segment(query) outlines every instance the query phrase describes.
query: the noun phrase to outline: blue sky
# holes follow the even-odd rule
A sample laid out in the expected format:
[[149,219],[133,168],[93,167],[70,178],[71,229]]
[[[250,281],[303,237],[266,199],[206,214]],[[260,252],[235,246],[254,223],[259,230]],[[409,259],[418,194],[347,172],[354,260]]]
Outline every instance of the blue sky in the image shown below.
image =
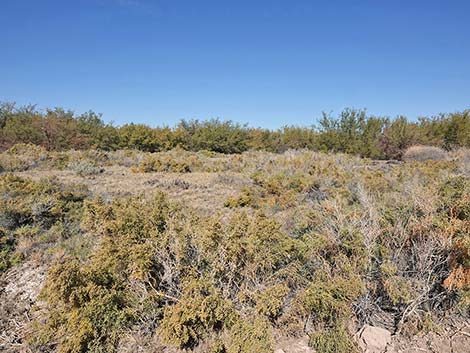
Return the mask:
[[181,119],[221,117],[255,126],[275,128],[286,124],[313,125],[323,111],[337,113],[346,107],[366,108],[370,114],[392,116],[404,114],[410,117],[462,110],[470,106],[470,1],[445,0],[437,1],[365,0],[291,1],[121,0],[0,0],[0,15],[2,52],[0,56],[0,100],[23,103],[37,103],[39,108],[59,106],[81,112],[91,109],[104,114],[104,119],[119,124],[132,121],[156,125],[172,125]]

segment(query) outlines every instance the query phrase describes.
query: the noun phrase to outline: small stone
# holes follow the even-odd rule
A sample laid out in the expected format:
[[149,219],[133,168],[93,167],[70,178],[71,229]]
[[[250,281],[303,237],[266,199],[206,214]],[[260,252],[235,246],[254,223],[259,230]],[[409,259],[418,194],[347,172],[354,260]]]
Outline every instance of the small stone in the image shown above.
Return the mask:
[[356,335],[358,344],[362,350],[366,353],[381,353],[385,352],[387,346],[391,341],[391,333],[387,330],[383,328],[368,325],[364,325],[360,331]]

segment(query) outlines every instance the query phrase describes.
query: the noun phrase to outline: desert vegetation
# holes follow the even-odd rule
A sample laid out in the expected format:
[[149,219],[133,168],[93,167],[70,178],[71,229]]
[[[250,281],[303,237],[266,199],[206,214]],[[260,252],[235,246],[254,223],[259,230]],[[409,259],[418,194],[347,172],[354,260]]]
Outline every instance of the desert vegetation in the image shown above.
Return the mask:
[[0,314],[0,349],[5,351],[62,352],[193,352],[230,353],[273,352],[284,339],[308,337],[308,345],[318,353],[360,352],[355,334],[364,324],[385,328],[397,337],[413,337],[445,329],[451,321],[469,323],[470,293],[470,195],[469,111],[411,122],[402,117],[392,120],[367,116],[363,111],[345,110],[337,120],[325,115],[318,128],[286,127],[274,132],[220,121],[182,122],[175,128],[152,128],[141,125],[114,126],[106,124],[93,112],[78,117],[59,109],[39,113],[32,107],[17,108],[6,103],[1,108],[0,199]]
[[465,111],[420,118],[415,122],[403,116],[392,118],[369,115],[365,110],[345,109],[337,117],[325,113],[310,127],[286,126],[276,130],[263,129],[217,119],[205,121],[182,121],[173,127],[163,126],[152,127],[142,124],[128,124],[121,126],[105,123],[100,115],[91,111],[78,115],[73,112],[58,108],[39,111],[34,105],[17,107],[14,103],[0,103],[0,150],[6,150],[17,144],[32,144],[41,146],[50,151],[98,149],[108,151],[123,149],[129,149],[147,152],[159,152],[168,151],[178,148],[189,151],[210,151],[218,153],[240,153],[250,150],[258,150],[270,152],[281,153],[289,149],[307,149],[316,151],[348,153],[375,159],[401,159],[407,148],[416,145],[432,146],[447,150],[470,146],[470,111]]

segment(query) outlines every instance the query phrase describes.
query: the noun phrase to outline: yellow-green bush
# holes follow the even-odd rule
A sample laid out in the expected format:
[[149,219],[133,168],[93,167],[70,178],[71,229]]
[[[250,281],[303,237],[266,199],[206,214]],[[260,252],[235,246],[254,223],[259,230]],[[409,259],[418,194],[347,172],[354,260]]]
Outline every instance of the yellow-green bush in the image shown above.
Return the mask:
[[[98,198],[85,200],[77,195],[66,200],[64,187],[51,183],[25,183],[10,176],[1,188],[4,232],[0,238],[6,250],[1,256],[11,265],[16,239],[58,240],[66,250],[61,237],[71,223],[84,240],[93,239],[86,252],[63,250],[67,254],[77,254],[75,259],[61,262],[51,270],[43,295],[46,305],[42,319],[47,324],[36,331],[36,343],[42,350],[55,341],[61,351],[114,351],[125,330],[150,341],[156,334],[161,344],[190,350],[226,352],[273,351],[273,332],[311,336],[310,344],[319,352],[348,352],[356,349],[346,328],[350,320],[366,324],[378,311],[400,323],[415,319],[404,311],[411,302],[417,303],[416,311],[420,312],[428,306],[443,311],[452,306],[456,298],[467,302],[470,281],[469,258],[469,183],[450,162],[398,163],[388,164],[342,155],[332,155],[301,151],[288,151],[281,155],[253,152],[227,157],[219,154],[174,151],[166,153],[146,154],[130,153],[131,165],[137,165],[140,157],[158,158],[157,167],[149,167],[164,173],[192,171],[205,172],[224,170],[223,176],[214,179],[220,184],[234,184],[230,192],[237,196],[227,200],[220,213],[208,215],[185,206],[185,195],[178,195],[183,201],[173,202],[160,192],[106,200]],[[108,161],[96,155],[96,164],[116,163],[117,154],[108,153]],[[71,160],[87,160],[84,153],[68,154]],[[103,321],[93,315],[96,310]]]
[[11,172],[18,171],[22,171],[36,167],[42,164],[46,163],[49,157],[47,152],[45,148],[36,145],[30,144],[17,144],[12,147],[6,151],[0,153],[0,169]]
[[229,332],[229,336],[226,349],[227,353],[249,353],[253,352],[264,353],[271,353],[274,348],[274,344],[271,327],[268,321],[259,317],[247,318],[238,320],[232,327]]
[[68,353],[91,352],[110,352],[115,349],[123,329],[129,323],[135,312],[131,306],[132,300],[131,294],[126,289],[124,283],[105,268],[100,268],[93,264],[89,266],[81,266],[76,260],[67,259],[63,262],[54,266],[49,270],[48,279],[42,293],[48,304],[48,314],[46,318],[46,324],[39,327],[38,332],[33,340],[33,344],[38,347],[47,347],[53,342],[57,342],[59,346],[59,352]]
[[284,307],[284,302],[286,297],[290,290],[285,284],[279,284],[270,287],[265,290],[261,293],[257,295],[256,302],[256,308],[259,314],[265,315],[267,317],[271,319],[275,319],[279,317]]
[[5,229],[0,228],[0,273],[6,270],[18,260],[17,256],[15,259],[14,252],[16,242],[15,238],[7,233]]
[[352,304],[363,292],[364,288],[359,277],[347,278],[336,276],[331,278],[322,274],[315,279],[308,287],[305,292],[305,296],[304,300],[306,309],[310,311],[311,313],[319,323],[325,323],[330,325],[334,323],[339,323],[352,316],[352,312],[351,308]]
[[167,307],[158,332],[164,341],[172,345],[184,348],[192,348],[203,339],[223,329],[232,325],[235,315],[233,304],[228,300],[223,298],[220,292],[214,288],[211,284],[205,281],[193,281],[185,285],[181,298],[176,304]]
[[16,244],[19,240],[30,238],[31,246],[38,245],[45,242],[52,243],[58,239],[47,236],[48,232],[57,224],[68,224],[67,231],[63,236],[67,237],[75,230],[80,218],[82,203],[87,194],[87,190],[83,187],[78,185],[63,186],[53,179],[45,179],[37,182],[11,175],[5,175],[0,178],[0,229],[2,229],[2,243],[1,247],[3,270],[7,268],[10,261],[8,257],[13,256],[18,259],[25,255],[29,249],[22,249],[23,253],[12,255]]
[[197,154],[185,152],[180,150],[174,150],[174,151],[163,153],[158,153],[146,155],[139,165],[137,170],[143,172],[163,172],[186,173],[195,171],[202,165]]
[[316,331],[311,334],[309,344],[314,348],[316,352],[321,353],[351,353],[360,352],[357,346],[350,336],[343,327],[338,325],[331,328],[327,328]]

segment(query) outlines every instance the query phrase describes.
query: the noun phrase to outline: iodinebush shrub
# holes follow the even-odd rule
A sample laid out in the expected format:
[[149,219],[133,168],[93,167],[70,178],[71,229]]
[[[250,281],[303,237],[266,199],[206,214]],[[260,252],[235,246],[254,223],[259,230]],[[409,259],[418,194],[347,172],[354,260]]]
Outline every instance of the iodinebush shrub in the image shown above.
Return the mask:
[[175,152],[152,154],[145,156],[138,166],[137,170],[143,172],[163,172],[186,173],[195,171],[202,164],[196,155],[178,151]]
[[[70,236],[81,216],[81,208],[83,201],[87,195],[87,191],[83,186],[75,185],[64,186],[53,179],[46,179],[36,182],[9,174],[0,177],[0,230],[1,238],[0,247],[2,270],[6,270],[12,263],[18,261],[30,251],[34,251],[34,246],[43,243],[51,243],[57,240],[56,236],[65,237]],[[22,249],[22,253],[15,253],[16,243],[27,238],[31,244],[29,249]],[[58,225],[68,224],[67,229],[60,233],[60,235],[54,234]]]
[[11,172],[22,171],[30,169],[39,166],[37,165],[44,164],[49,158],[49,156],[46,149],[43,147],[31,144],[17,144],[12,147],[4,152],[0,153],[0,170]]
[[193,280],[184,285],[182,297],[175,305],[169,306],[165,309],[159,332],[163,340],[173,345],[184,348],[191,348],[197,345],[201,340],[218,331],[231,326],[236,319],[236,312],[231,301],[223,298],[222,293],[213,287],[211,283],[204,283],[204,280]]
[[257,318],[249,318],[244,320],[240,320],[232,326],[229,332],[229,336],[226,349],[227,353],[247,353],[252,352],[269,353],[273,351],[274,347],[274,342],[272,332],[272,328],[268,321],[265,319],[259,317]]
[[92,160],[79,160],[77,161],[73,161],[69,163],[68,168],[69,169],[75,172],[77,175],[82,176],[90,176],[99,174],[103,172],[103,168],[100,167],[97,163]]
[[[245,173],[242,194],[227,202],[225,212],[208,216],[168,199],[163,193],[141,195],[110,200],[77,198],[77,210],[62,215],[66,220],[79,218],[81,234],[95,240],[91,255],[86,257],[67,256],[50,270],[42,295],[46,304],[33,340],[36,350],[50,350],[56,345],[61,352],[114,352],[120,343],[120,339],[130,331],[141,337],[153,337],[164,345],[190,351],[194,349],[222,353],[272,352],[274,345],[274,335],[279,332],[310,336],[310,345],[320,352],[354,352],[357,348],[349,330],[351,321],[373,324],[382,315],[391,319],[383,324],[391,330],[409,326],[424,327],[429,316],[452,310],[455,302],[470,304],[469,228],[470,212],[470,182],[451,162],[431,161],[424,163],[377,164],[346,155],[331,155],[302,151],[289,151],[281,155],[252,152],[229,157],[235,171]],[[59,225],[48,217],[50,210],[42,204],[34,207],[34,215],[11,208],[5,230],[14,224],[15,236],[36,238],[43,230],[56,232]],[[19,205],[29,210],[29,194],[36,194],[35,187],[10,177],[9,187],[27,202]],[[219,155],[198,153],[203,168],[214,167],[212,159],[219,159]],[[8,250],[12,242],[1,241]],[[52,194],[42,191],[37,195]]]
[[[273,330],[294,321],[291,316],[299,315],[300,320],[306,311],[319,327],[327,327],[334,319],[341,323],[351,316],[351,305],[361,293],[362,284],[359,276],[320,278],[323,269],[315,268],[316,276],[307,275],[314,260],[306,249],[307,239],[294,239],[283,232],[277,222],[260,212],[250,215],[241,211],[235,212],[230,219],[222,222],[219,216],[201,218],[197,213],[168,200],[164,194],[158,193],[152,197],[139,196],[118,199],[108,202],[98,199],[85,201],[81,228],[99,239],[99,244],[88,261],[82,262],[73,258],[60,262],[50,270],[42,295],[47,304],[46,325],[37,328],[34,343],[43,350],[52,342],[58,342],[60,352],[113,352],[123,332],[131,327],[148,331],[152,326],[154,333],[167,344],[190,350],[205,341],[219,337],[221,346],[228,353],[270,352],[273,348]],[[339,246],[335,251],[338,256],[344,252]],[[298,309],[290,310],[291,303],[296,303]],[[348,249],[347,254],[352,257],[358,256]]]
[[123,329],[130,321],[133,316],[132,299],[125,287],[125,283],[106,268],[101,268],[95,264],[83,266],[73,259],[66,259],[61,263],[52,267],[49,271],[48,279],[44,288],[42,294],[48,300],[49,310],[46,325],[39,328],[39,332],[33,340],[34,345],[45,346],[58,339],[59,345],[59,352],[69,353],[76,352],[110,352],[115,349]]
[[335,326],[332,328],[327,328],[319,330],[313,333],[310,337],[309,343],[317,352],[326,353],[356,353],[360,351],[355,343],[350,336],[343,327],[339,326]]

